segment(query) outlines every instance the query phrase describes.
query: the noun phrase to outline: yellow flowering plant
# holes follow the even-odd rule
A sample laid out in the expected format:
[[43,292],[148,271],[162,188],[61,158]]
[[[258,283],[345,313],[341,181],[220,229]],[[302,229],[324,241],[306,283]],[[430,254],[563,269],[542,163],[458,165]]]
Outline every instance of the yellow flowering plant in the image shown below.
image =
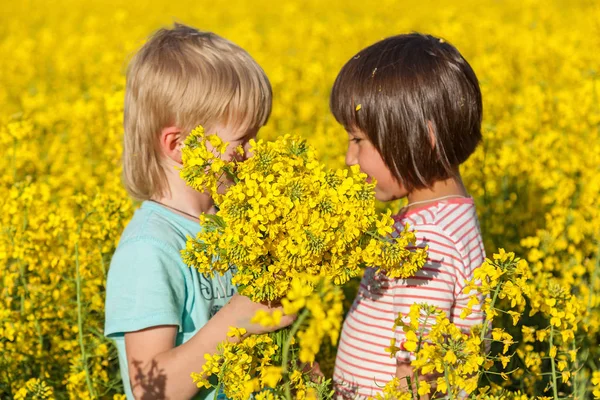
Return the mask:
[[[474,272],[474,278],[463,291],[472,297],[469,306],[462,311],[461,319],[471,314],[473,305],[481,305],[487,321],[471,328],[469,332],[463,332],[458,328],[459,321],[450,321],[445,312],[427,304],[413,304],[408,315],[399,315],[392,329],[402,328],[406,335],[405,350],[414,352],[415,358],[411,363],[414,373],[401,385],[403,379],[390,381],[385,388],[384,393],[394,393],[400,398],[408,395],[413,398],[429,395],[447,398],[534,398],[561,398],[570,393],[575,398],[581,398],[588,388],[575,380],[570,379],[573,373],[585,373],[577,356],[577,347],[580,340],[575,336],[586,312],[576,297],[569,293],[550,276],[534,276],[527,262],[502,248]],[[513,379],[532,384],[525,394],[512,384]],[[525,324],[518,323],[527,311],[530,318],[538,313],[540,317]],[[597,373],[592,374],[593,396],[598,397],[596,386],[600,383]],[[388,350],[392,356],[400,349],[393,338]],[[523,343],[513,340],[518,334]],[[540,325],[530,326],[536,320]]]
[[[207,275],[222,274],[236,266],[232,282],[238,286],[239,292],[255,301],[278,301],[290,290],[293,278],[299,274],[322,276],[340,285],[359,275],[362,267],[376,264],[388,277],[405,278],[413,275],[425,263],[426,249],[408,250],[416,241],[414,233],[408,230],[408,225],[395,239],[387,236],[393,232],[393,221],[389,212],[382,214],[375,210],[374,183],[367,183],[365,174],[360,172],[357,165],[349,171],[344,169],[329,169],[319,162],[313,149],[297,137],[286,135],[275,141],[252,141],[250,151],[253,156],[241,162],[236,159],[225,161],[220,158],[228,146],[215,135],[206,135],[200,126],[187,137],[182,153],[183,165],[180,176],[193,188],[210,193],[219,209],[216,215],[201,215],[200,220],[204,228],[194,239],[189,240],[182,254],[185,262]],[[223,195],[218,193],[224,177],[236,183]]]
[[[267,334],[245,336],[245,330],[232,327],[229,336],[238,339],[221,343],[216,354],[205,354],[206,362],[201,373],[193,373],[192,378],[199,387],[212,387],[211,376],[216,376],[225,396],[235,400],[246,400],[252,395],[256,398],[263,397],[277,399],[331,399],[333,394],[330,388],[330,381],[318,376],[312,369],[316,354],[323,345],[336,343],[343,316],[342,302],[343,298],[341,288],[325,280],[305,273],[294,278],[291,290],[282,301],[284,311],[289,314],[298,313],[298,318],[290,328]],[[278,324],[281,314],[273,313],[258,313],[252,321],[266,326]]]
[[[204,229],[194,238],[190,238],[182,255],[185,262],[207,275],[223,274],[233,268],[232,282],[237,285],[239,292],[258,302],[281,302],[285,314],[298,314],[298,318],[291,328],[273,334],[261,336],[266,349],[256,349],[255,338],[247,338],[238,343],[224,343],[218,354],[210,357],[201,375],[194,378],[199,385],[209,385],[208,376],[217,375],[226,395],[235,399],[268,389],[271,394],[290,398],[292,392],[302,399],[310,388],[323,393],[327,383],[315,386],[308,375],[297,367],[301,364],[312,364],[325,338],[336,344],[343,314],[341,289],[335,287],[358,275],[365,266],[376,265],[389,277],[404,278],[411,276],[425,264],[427,248],[408,249],[417,241],[407,225],[396,237],[391,238],[394,222],[389,213],[380,214],[375,208],[374,183],[366,183],[366,176],[355,167],[350,170],[327,168],[318,161],[314,150],[299,138],[287,134],[274,141],[250,141],[250,158],[226,160],[221,158],[228,146],[215,135],[206,136],[202,127],[197,127],[187,138],[182,153],[183,165],[180,175],[193,189],[210,192],[218,207],[217,215],[202,215],[200,219]],[[282,314],[256,314],[253,322],[275,327]],[[234,183],[225,194],[220,194],[218,187],[228,181]],[[243,156],[243,147],[235,150]]]
[[[533,277],[526,282],[538,311],[531,315],[528,302],[514,327],[513,316],[498,310],[492,323],[514,337],[508,371],[520,368],[508,376],[488,375],[498,390],[484,378],[482,386],[491,386],[482,399],[519,399],[552,396],[550,354],[550,310],[571,325],[560,313],[577,303],[575,341],[562,342],[564,327],[554,326],[555,364],[558,397],[600,398],[600,206],[600,124],[598,50],[600,46],[600,8],[597,1],[508,0],[493,2],[458,0],[437,3],[382,1],[365,7],[365,1],[256,1],[209,2],[137,0],[122,2],[55,0],[50,8],[45,0],[2,2],[0,50],[11,56],[0,57],[0,210],[0,398],[44,396],[61,399],[124,399],[116,350],[102,334],[104,287],[108,266],[120,233],[138,205],[125,192],[120,181],[123,126],[124,64],[153,30],[172,24],[173,16],[199,28],[219,33],[249,51],[267,73],[274,92],[272,114],[260,137],[274,139],[281,132],[297,132],[318,150],[324,163],[333,168],[343,166],[347,136],[328,110],[328,95],[341,65],[360,49],[384,37],[412,31],[433,33],[456,45],[476,71],[484,98],[483,143],[460,170],[467,188],[476,203],[486,250],[491,254],[503,246],[527,261]],[[326,346],[317,354],[322,370],[333,365],[334,349]],[[355,298],[356,279],[343,286],[347,299]],[[498,295],[497,309],[519,312]],[[53,390],[35,392],[36,380]],[[542,304],[562,292],[554,306]],[[563,371],[572,373],[563,384]]]

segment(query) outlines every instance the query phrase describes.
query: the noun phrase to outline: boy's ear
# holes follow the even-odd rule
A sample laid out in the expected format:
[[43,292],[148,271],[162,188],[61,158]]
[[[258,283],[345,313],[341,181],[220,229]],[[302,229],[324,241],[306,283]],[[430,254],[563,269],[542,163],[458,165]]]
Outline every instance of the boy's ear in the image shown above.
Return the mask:
[[160,136],[160,145],[163,152],[168,158],[180,164],[182,163],[181,148],[183,144],[184,139],[182,135],[182,130],[179,128],[174,126],[162,128]]

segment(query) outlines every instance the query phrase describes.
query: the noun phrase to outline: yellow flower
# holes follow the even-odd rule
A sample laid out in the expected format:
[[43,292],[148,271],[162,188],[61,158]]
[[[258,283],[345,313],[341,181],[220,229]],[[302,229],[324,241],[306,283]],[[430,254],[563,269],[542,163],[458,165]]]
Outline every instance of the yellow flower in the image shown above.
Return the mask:
[[266,327],[274,327],[279,326],[283,314],[281,310],[276,310],[272,312],[268,312],[264,310],[259,310],[254,316],[251,321],[252,323],[256,323]]
[[443,359],[444,361],[448,363],[453,364],[457,361],[457,358],[455,354],[452,350],[448,350],[445,355]]
[[[300,274],[329,277],[337,284],[341,284],[358,275],[363,267],[375,264],[391,278],[410,277],[425,264],[427,249],[411,249],[417,237],[407,227],[393,238],[389,237],[393,230],[394,222],[389,213],[380,214],[375,210],[374,183],[366,183],[366,175],[356,167],[350,170],[330,170],[317,160],[315,150],[297,137],[285,134],[272,143],[260,140],[250,142],[251,157],[246,160],[225,160],[215,156],[206,145],[207,139],[214,148],[225,150],[226,145],[217,136],[206,137],[202,128],[198,127],[186,139],[182,154],[183,166],[180,175],[195,190],[208,192],[215,200],[219,208],[217,215],[202,215],[200,221],[205,228],[195,238],[191,238],[182,252],[183,260],[204,274],[226,273],[234,264],[236,269],[232,282],[238,286],[239,292],[255,301],[277,301],[282,299],[288,291],[299,292],[296,299],[289,298],[284,304],[286,313],[295,313],[304,306],[303,300],[309,287],[298,288],[293,279]],[[236,183],[225,194],[221,194],[222,174]]]
[[224,142],[220,137],[215,134],[214,135],[210,135],[206,138],[210,144],[218,153],[223,154],[225,153],[228,145],[228,143]]
[[417,346],[418,339],[414,331],[410,331],[406,332],[406,341],[403,345],[406,350],[412,352],[416,350]]
[[401,350],[400,348],[396,346],[396,338],[392,338],[391,341],[390,346],[385,349],[386,352],[390,353],[390,358],[393,358],[398,351]]
[[[221,243],[228,242],[226,249],[249,265],[235,285],[250,295],[283,298],[290,288],[274,279],[261,279],[264,289],[254,286],[263,270],[261,247],[289,257],[273,268],[272,276],[286,276],[289,271],[328,270],[323,275],[340,286],[361,272],[347,267],[382,259],[390,266],[399,253],[374,244],[364,250],[346,251],[364,230],[363,220],[379,221],[380,215],[365,212],[375,203],[354,186],[363,179],[343,167],[348,135],[329,114],[328,99],[336,72],[354,51],[385,36],[413,29],[416,20],[421,30],[441,32],[465,54],[479,77],[484,105],[483,144],[461,167],[461,177],[475,201],[490,262],[478,279],[464,285],[474,300],[460,314],[466,318],[481,305],[494,328],[506,329],[515,336],[508,352],[523,368],[508,376],[507,387],[523,387],[523,392],[510,393],[494,386],[484,392],[488,399],[544,399],[548,367],[550,324],[558,358],[568,354],[569,364],[583,366],[579,373],[593,382],[597,372],[577,358],[599,359],[600,281],[597,272],[600,180],[597,52],[593,51],[600,11],[594,1],[552,2],[449,2],[442,8],[396,1],[365,8],[352,2],[286,2],[284,7],[256,7],[253,3],[234,1],[226,8],[219,2],[203,3],[202,13],[190,13],[193,1],[169,2],[169,15],[183,15],[196,27],[210,20],[213,28],[226,33],[259,60],[273,86],[274,106],[267,125],[258,132],[264,144],[290,131],[300,135],[321,154],[304,165],[311,176],[287,192],[273,183],[277,175],[301,169],[297,159],[282,163],[265,156],[257,167],[266,169],[247,180],[246,190],[230,194],[238,200],[227,205],[228,218],[249,220],[225,235],[207,235],[208,242],[188,244],[187,261],[203,273],[226,271],[230,263],[211,257]],[[52,388],[57,399],[111,398],[117,391],[114,347],[101,336],[105,279],[118,237],[137,206],[122,186],[124,87],[123,62],[164,19],[163,8],[134,0],[109,7],[59,0],[50,8],[35,0],[25,8],[18,2],[4,2],[2,50],[11,56],[0,59],[0,142],[3,152],[0,161],[0,259],[4,268],[0,280],[0,340],[3,378],[11,385],[0,385],[0,398],[31,397],[26,384],[34,378]],[[219,181],[205,173],[212,168],[195,155],[203,150],[193,144],[182,147],[191,185],[199,190],[218,190]],[[301,212],[276,233],[266,229],[303,201],[291,197],[307,198],[319,215]],[[324,225],[310,241],[301,232],[289,228],[302,218],[308,226],[321,219]],[[333,243],[330,262],[315,266],[320,242]],[[456,356],[472,369],[479,365],[476,357],[451,346]],[[402,274],[414,274],[417,259],[406,256]],[[313,177],[330,188],[311,197]],[[434,346],[427,350],[434,370],[442,352]],[[197,107],[181,97],[182,106],[173,106],[175,114]],[[376,85],[381,70],[364,71],[365,79]],[[349,106],[357,117],[363,113],[358,97]],[[271,346],[262,350],[259,364],[268,363]],[[584,389],[600,398],[599,381]],[[266,30],[248,29],[266,20],[273,21]],[[130,156],[134,163],[148,155],[140,150]],[[217,150],[201,154],[213,161],[220,155]],[[376,207],[398,210],[400,201]],[[493,309],[490,301],[499,286],[497,301]],[[448,345],[443,332],[433,338]],[[235,119],[234,106],[223,112]],[[332,239],[323,232],[340,229]],[[485,349],[493,339],[487,336],[481,345]],[[467,385],[466,381],[455,380],[450,386]],[[337,327],[322,336],[331,339]],[[489,251],[504,248],[495,258]],[[81,278],[75,286],[77,264]],[[567,398],[572,386],[563,385]],[[519,314],[517,330],[511,326]],[[343,215],[359,215],[354,221]],[[59,11],[69,9],[66,19]],[[322,12],[344,8],[345,12]],[[241,363],[242,357],[227,361]]]
[[228,337],[234,337],[238,339],[240,339],[247,333],[246,329],[243,328],[229,327],[229,331],[227,334]]
[[418,383],[418,393],[420,396],[424,396],[429,394],[431,390],[431,385],[426,381],[421,381],[421,379]]
[[281,379],[282,377],[282,371],[281,367],[271,366],[273,367],[267,367],[263,368],[262,373],[262,381],[266,387],[274,388]]

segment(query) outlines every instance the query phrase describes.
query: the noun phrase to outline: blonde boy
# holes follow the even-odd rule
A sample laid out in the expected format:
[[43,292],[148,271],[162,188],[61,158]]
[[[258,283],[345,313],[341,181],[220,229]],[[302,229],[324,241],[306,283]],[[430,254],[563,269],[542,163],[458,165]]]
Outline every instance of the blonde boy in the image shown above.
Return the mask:
[[[190,373],[201,371],[205,353],[214,353],[218,343],[225,340],[229,326],[243,327],[250,333],[260,333],[264,328],[249,323],[256,310],[266,307],[237,294],[230,281],[230,276],[207,278],[182,263],[179,251],[185,247],[186,236],[195,236],[200,229],[197,217],[203,213],[215,213],[215,207],[210,196],[187,187],[178,174],[177,167],[181,165],[181,148],[186,135],[199,124],[231,144],[225,156],[231,157],[236,146],[246,144],[267,121],[271,110],[271,86],[262,69],[242,48],[214,34],[177,24],[171,29],[162,29],[155,33],[133,58],[128,68],[124,120],[125,131],[123,159],[125,185],[131,196],[143,202],[124,231],[112,260],[107,281],[105,334],[115,341],[119,354],[120,367],[127,398],[162,398],[177,399],[204,398],[215,395],[209,391],[200,391],[191,380]],[[291,323],[292,317],[285,317],[282,326]]]

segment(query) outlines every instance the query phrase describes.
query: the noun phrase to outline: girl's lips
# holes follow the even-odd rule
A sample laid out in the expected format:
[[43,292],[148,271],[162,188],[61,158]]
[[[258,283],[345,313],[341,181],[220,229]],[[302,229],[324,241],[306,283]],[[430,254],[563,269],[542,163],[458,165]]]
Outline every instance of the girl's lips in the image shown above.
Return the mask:
[[372,183],[373,179],[372,177],[367,177],[366,180],[367,183]]

